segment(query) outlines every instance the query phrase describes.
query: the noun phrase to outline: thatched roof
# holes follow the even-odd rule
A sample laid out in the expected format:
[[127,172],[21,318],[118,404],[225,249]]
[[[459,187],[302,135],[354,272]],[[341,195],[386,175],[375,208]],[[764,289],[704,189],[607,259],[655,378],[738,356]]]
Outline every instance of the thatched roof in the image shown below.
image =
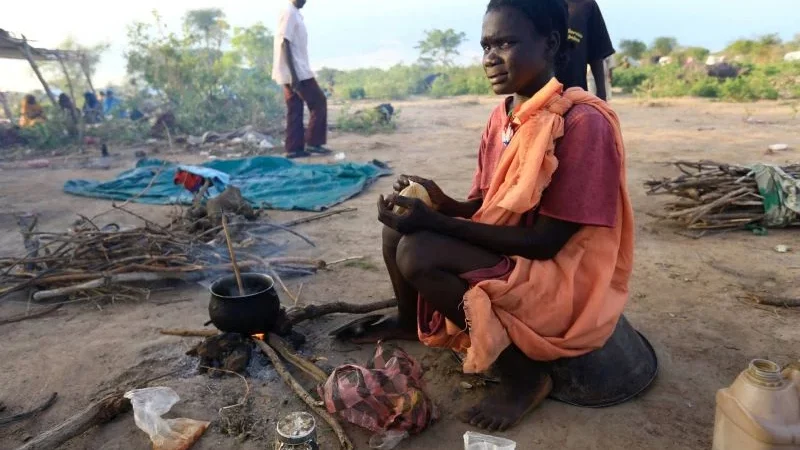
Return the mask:
[[56,60],[60,57],[64,60],[79,60],[83,57],[81,53],[73,51],[57,50],[53,50],[34,47],[29,45],[25,38],[18,38],[13,34],[0,28],[0,59],[11,59],[26,60],[25,51],[26,46],[29,48],[32,59],[39,61],[51,61]]

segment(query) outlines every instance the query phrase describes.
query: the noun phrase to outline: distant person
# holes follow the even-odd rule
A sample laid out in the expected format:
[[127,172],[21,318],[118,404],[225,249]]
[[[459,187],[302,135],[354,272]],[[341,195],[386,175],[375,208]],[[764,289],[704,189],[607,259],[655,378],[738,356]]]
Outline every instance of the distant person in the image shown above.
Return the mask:
[[[285,148],[289,158],[307,157],[313,154],[330,154],[330,150],[324,147],[327,137],[327,101],[324,93],[315,79],[309,62],[308,51],[308,34],[301,11],[307,0],[290,0],[289,4],[282,14],[276,32],[274,50],[273,79],[284,88],[284,94],[287,107],[287,119]],[[303,129],[304,103],[308,106],[310,113],[308,130]]]
[[119,118],[123,118],[127,117],[127,113],[122,106],[122,103],[119,98],[116,97],[112,89],[108,89],[102,102],[103,106],[103,114],[106,116],[114,116]]
[[590,66],[597,88],[596,96],[607,101],[607,91],[606,72],[604,60],[615,53],[607,28],[599,7],[595,0],[567,0],[569,11],[569,20],[568,41],[572,43],[573,48],[570,52],[567,64],[557,70],[556,76],[558,80],[564,84],[564,88],[580,87],[588,91],[587,74],[587,65]]
[[19,126],[22,128],[32,127],[38,124],[44,123],[46,119],[43,108],[36,100],[35,96],[29,94],[25,96],[21,103],[21,115],[19,121]]
[[[617,67],[613,57],[608,57],[603,61],[604,70],[606,101],[611,101],[612,96],[613,74],[613,70]],[[597,95],[597,86],[593,75],[590,68],[587,67],[587,72],[586,74],[588,86],[588,91],[596,95]]]
[[93,92],[88,91],[84,93],[84,102],[82,110],[85,124],[93,124],[100,123],[103,118],[103,108],[101,103]]
[[79,112],[76,108],[70,96],[65,93],[61,93],[58,98],[58,104],[62,114],[71,120],[67,126],[69,135],[72,136],[77,136],[78,132],[77,125]]
[[63,111],[68,113],[74,109],[74,106],[71,98],[65,93],[61,93],[58,98],[58,102],[59,106]]

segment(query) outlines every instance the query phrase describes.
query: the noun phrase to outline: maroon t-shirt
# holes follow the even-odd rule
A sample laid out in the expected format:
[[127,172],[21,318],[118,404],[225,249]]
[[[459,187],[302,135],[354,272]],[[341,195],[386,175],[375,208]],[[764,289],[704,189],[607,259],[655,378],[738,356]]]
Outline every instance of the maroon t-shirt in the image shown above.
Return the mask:
[[[620,184],[620,157],[616,148],[613,128],[599,111],[589,105],[575,105],[565,116],[564,136],[556,142],[555,154],[559,164],[550,184],[544,192],[539,206],[524,222],[530,225],[537,214],[578,224],[611,227],[615,226]],[[481,140],[477,168],[469,198],[473,199],[485,196],[500,158],[506,146],[503,142],[503,134],[509,122],[508,107],[510,103],[507,99],[492,112]]]

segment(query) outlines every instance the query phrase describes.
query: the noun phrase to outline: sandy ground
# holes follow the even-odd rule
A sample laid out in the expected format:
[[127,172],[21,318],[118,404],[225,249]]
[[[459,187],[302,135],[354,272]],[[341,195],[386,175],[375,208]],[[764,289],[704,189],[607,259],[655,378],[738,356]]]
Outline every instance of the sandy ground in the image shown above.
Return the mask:
[[[799,296],[796,280],[800,274],[800,234],[774,231],[764,238],[740,231],[691,240],[649,216],[666,199],[646,196],[641,184],[647,177],[673,174],[661,163],[678,159],[710,159],[744,163],[759,161],[781,163],[798,159],[797,150],[765,155],[766,145],[782,142],[800,150],[800,123],[789,106],[772,103],[742,105],[678,99],[648,104],[625,98],[614,101],[623,123],[628,150],[628,180],[637,218],[636,262],[627,316],[654,344],[663,370],[653,388],[641,397],[622,406],[603,410],[580,409],[549,401],[506,435],[525,449],[548,448],[581,449],[710,449],[716,389],[727,386],[752,358],[769,358],[783,364],[798,359],[799,312],[755,307],[741,298],[746,289],[755,288]],[[179,371],[155,384],[173,387],[182,398],[172,416],[212,420],[214,424],[195,448],[199,450],[223,448],[268,449],[277,416],[302,407],[269,369],[258,370],[249,380],[251,405],[244,424],[227,426],[218,416],[218,408],[237,403],[246,388],[240,378],[212,379],[194,373],[195,362],[183,353],[197,340],[160,336],[157,329],[173,327],[199,328],[207,318],[207,294],[201,286],[156,293],[148,303],[72,304],[47,317],[0,327],[0,401],[8,408],[3,415],[19,412],[58,391],[59,402],[37,418],[0,428],[0,449],[10,449],[69,417],[105,392],[164,373]],[[480,134],[496,97],[397,102],[400,111],[398,132],[368,137],[334,133],[329,144],[355,162],[376,158],[390,163],[397,173],[411,173],[432,178],[453,195],[467,193],[473,171]],[[390,191],[392,179],[384,178],[362,195],[346,203],[359,211],[299,227],[319,244],[315,250],[296,245],[299,253],[333,260],[356,255],[367,256],[363,263],[338,266],[333,270],[289,283],[294,292],[304,283],[301,303],[337,300],[363,302],[391,297],[390,284],[380,269],[380,232],[374,207],[376,195]],[[50,169],[0,171],[0,254],[19,254],[21,247],[13,215],[29,210],[41,214],[41,229],[64,229],[81,213],[90,216],[109,208],[109,202],[66,196],[60,189],[69,178],[110,178],[116,172],[65,168],[61,159]],[[454,412],[480,396],[480,389],[463,393],[459,385],[466,380],[448,354],[411,344],[405,347],[427,367],[428,390],[442,408],[443,419],[432,428],[400,448],[462,449],[462,435],[471,428],[454,420]],[[69,442],[65,449],[149,449],[149,440],[135,427],[131,413]],[[330,365],[366,360],[373,348],[332,343],[324,334],[347,318],[337,317],[305,325],[301,330],[310,336],[306,354],[327,357]],[[0,302],[0,318],[26,310],[24,301],[13,299]],[[132,208],[152,219],[164,220],[169,208],[136,205]],[[222,433],[224,428],[249,429],[252,435],[248,441]],[[350,429],[358,448],[367,448],[367,434]],[[334,448],[327,428],[321,427],[323,448]],[[781,255],[772,249],[779,244],[794,246],[795,252]],[[302,213],[274,212],[273,218],[290,219]],[[198,155],[170,155],[183,161],[198,161]],[[130,167],[134,159],[127,157],[118,162],[118,169]],[[745,123],[749,115],[768,124]],[[111,214],[107,220],[131,221]]]

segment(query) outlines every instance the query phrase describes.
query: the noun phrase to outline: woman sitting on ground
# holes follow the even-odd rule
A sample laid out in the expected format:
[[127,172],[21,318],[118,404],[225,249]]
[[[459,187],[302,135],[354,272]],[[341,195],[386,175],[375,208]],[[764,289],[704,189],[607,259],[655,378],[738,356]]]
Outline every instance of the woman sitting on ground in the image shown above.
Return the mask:
[[24,128],[31,127],[45,122],[46,120],[42,106],[36,100],[35,96],[29,94],[25,96],[21,104],[21,113],[19,121],[19,127]]
[[[555,67],[566,60],[568,10],[564,0],[490,0],[482,28],[483,66],[495,94],[506,96],[491,115],[482,138],[472,190],[467,201],[457,201],[444,194],[432,180],[402,176],[394,188],[398,192],[414,180],[428,190],[433,208],[420,200],[392,195],[378,201],[379,220],[384,224],[383,255],[398,302],[398,314],[370,328],[359,342],[381,339],[419,339],[428,346],[445,347],[466,353],[464,372],[482,372],[494,365],[502,379],[497,391],[459,416],[466,422],[490,430],[506,430],[543,401],[553,389],[550,366],[555,361],[572,360],[604,346],[614,330],[626,304],[633,252],[633,217],[625,182],[624,151],[617,117],[603,101],[578,88],[562,92],[562,86],[554,77]],[[402,215],[394,211],[396,205],[407,209]]]

